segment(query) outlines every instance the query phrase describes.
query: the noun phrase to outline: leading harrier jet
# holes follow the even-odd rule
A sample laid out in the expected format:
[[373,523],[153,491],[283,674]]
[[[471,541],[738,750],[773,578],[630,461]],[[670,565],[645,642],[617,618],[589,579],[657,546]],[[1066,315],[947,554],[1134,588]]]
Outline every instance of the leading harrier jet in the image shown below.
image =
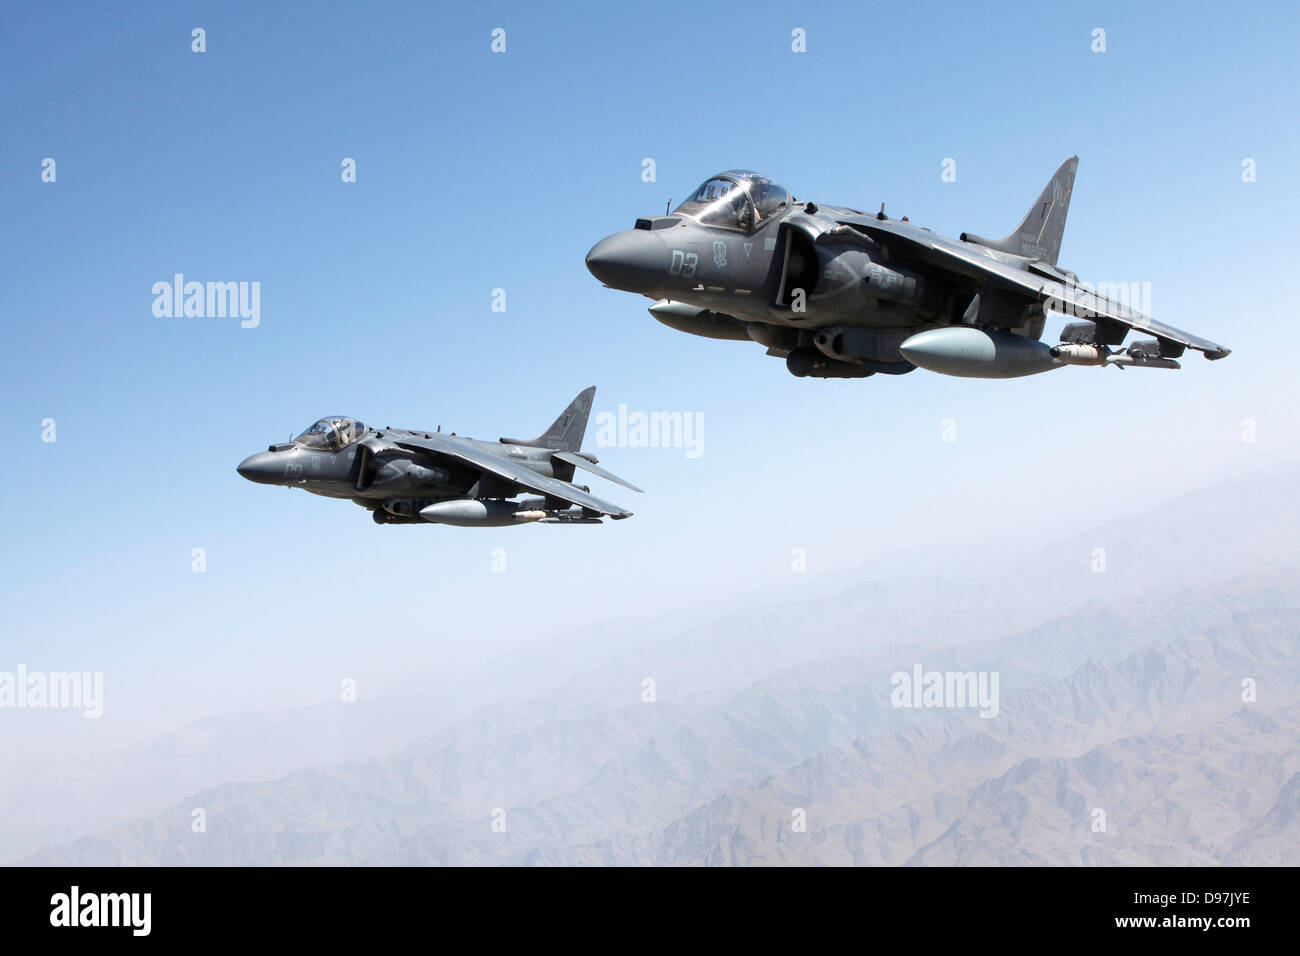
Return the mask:
[[[750,171],[728,171],[709,178],[671,214],[638,219],[633,228],[598,241],[586,258],[588,269],[606,286],[655,298],[650,314],[672,328],[704,337],[758,342],[799,377],[848,378],[907,373],[918,367],[954,376],[1002,379],[1033,374],[1068,365],[1174,368],[1187,347],[1215,360],[1230,354],[1226,347],[1157,321],[1102,295],[1056,264],[1079,158],[1071,157],[1057,171],[1014,231],[997,241],[966,232],[952,240],[909,222],[847,208],[797,200],[774,181]],[[1056,346],[1040,341],[1048,310],[1071,316]],[[1155,336],[1122,347],[1130,329]]]

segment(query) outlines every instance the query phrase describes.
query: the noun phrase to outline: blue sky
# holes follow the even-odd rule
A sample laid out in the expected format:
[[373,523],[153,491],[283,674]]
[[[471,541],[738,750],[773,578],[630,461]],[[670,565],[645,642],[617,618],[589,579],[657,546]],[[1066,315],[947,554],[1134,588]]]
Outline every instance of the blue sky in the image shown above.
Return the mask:
[[[13,452],[2,514],[0,666],[106,671],[106,726],[161,729],[203,713],[331,699],[342,675],[382,683],[481,661],[513,645],[611,617],[796,592],[819,573],[921,543],[992,536],[1031,543],[1291,452],[1295,425],[1294,310],[1286,294],[1297,213],[1297,16],[1288,5],[954,4],[539,5],[220,4],[44,5],[5,11],[0,92],[0,308],[6,340],[0,385]],[[1012,383],[958,380],[927,374],[844,382],[797,381],[756,346],[691,338],[656,324],[639,298],[601,288],[581,262],[590,245],[728,167],[758,168],[806,199],[889,211],[948,233],[1009,231],[1063,158],[1082,157],[1060,261],[1090,281],[1151,282],[1154,316],[1233,347],[1233,357],[1213,366],[1190,354],[1181,373],[1070,369]],[[599,385],[596,406],[702,413],[705,454],[693,461],[672,449],[598,449],[604,464],[648,490],[643,497],[592,481],[637,517],[601,528],[378,528],[353,505],[247,484],[233,472],[238,460],[330,413],[490,437],[540,431],[583,386]],[[261,282],[261,323],[153,316],[151,286],[180,272],[195,280]],[[793,548],[808,552],[809,575],[789,573]],[[344,157],[357,160],[357,183],[339,181]],[[191,52],[192,28],[206,29],[207,52]],[[957,421],[958,442],[939,442],[945,418]],[[492,549],[505,548],[507,573],[491,572]],[[206,549],[207,572],[190,571],[194,547]],[[791,52],[793,28],[806,30],[807,53]],[[57,182],[41,182],[43,158],[56,159]],[[940,182],[943,159],[956,160],[957,182]],[[1242,159],[1256,160],[1257,182],[1241,182]],[[495,27],[506,30],[506,53],[489,51]],[[1097,506],[1061,512],[1075,491]],[[57,442],[41,442],[43,419],[57,421]],[[507,311],[491,311],[492,289],[506,289]],[[1243,419],[1258,422],[1258,441],[1241,441]],[[656,160],[657,182],[640,179],[645,157]],[[1106,29],[1106,53],[1091,52],[1096,27]]]

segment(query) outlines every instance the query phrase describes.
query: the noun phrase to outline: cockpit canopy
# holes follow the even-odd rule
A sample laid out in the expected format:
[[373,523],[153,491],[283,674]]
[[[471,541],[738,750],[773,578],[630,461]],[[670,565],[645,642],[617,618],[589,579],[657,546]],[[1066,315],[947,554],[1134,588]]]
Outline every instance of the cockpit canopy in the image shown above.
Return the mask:
[[778,184],[755,172],[744,170],[732,170],[717,175],[705,181],[675,212],[693,217],[703,224],[738,229],[748,232],[763,224],[793,201],[791,194]]
[[330,416],[317,421],[308,429],[294,439],[296,443],[308,448],[327,450],[336,450],[362,437],[368,429],[361,421],[351,418],[339,416]]

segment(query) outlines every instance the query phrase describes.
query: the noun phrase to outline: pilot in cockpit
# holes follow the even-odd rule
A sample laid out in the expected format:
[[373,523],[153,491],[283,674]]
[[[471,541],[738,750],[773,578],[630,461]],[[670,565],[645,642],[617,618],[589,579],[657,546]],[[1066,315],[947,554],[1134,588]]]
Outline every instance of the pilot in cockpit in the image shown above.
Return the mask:
[[753,204],[750,200],[746,184],[741,184],[732,191],[733,201],[733,219],[743,231],[750,232],[756,224]]

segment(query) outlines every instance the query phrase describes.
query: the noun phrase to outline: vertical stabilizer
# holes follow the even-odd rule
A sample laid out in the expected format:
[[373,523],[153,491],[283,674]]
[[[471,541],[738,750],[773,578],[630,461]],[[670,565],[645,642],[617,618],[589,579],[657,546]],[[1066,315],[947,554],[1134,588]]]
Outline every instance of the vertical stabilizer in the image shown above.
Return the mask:
[[963,232],[961,239],[1004,252],[1057,264],[1079,157],[1073,156],[1061,165],[1017,228],[1001,240],[989,240]]
[[548,448],[557,451],[580,451],[591,409],[596,387],[592,386],[581,392],[542,435],[532,441],[515,443]]

